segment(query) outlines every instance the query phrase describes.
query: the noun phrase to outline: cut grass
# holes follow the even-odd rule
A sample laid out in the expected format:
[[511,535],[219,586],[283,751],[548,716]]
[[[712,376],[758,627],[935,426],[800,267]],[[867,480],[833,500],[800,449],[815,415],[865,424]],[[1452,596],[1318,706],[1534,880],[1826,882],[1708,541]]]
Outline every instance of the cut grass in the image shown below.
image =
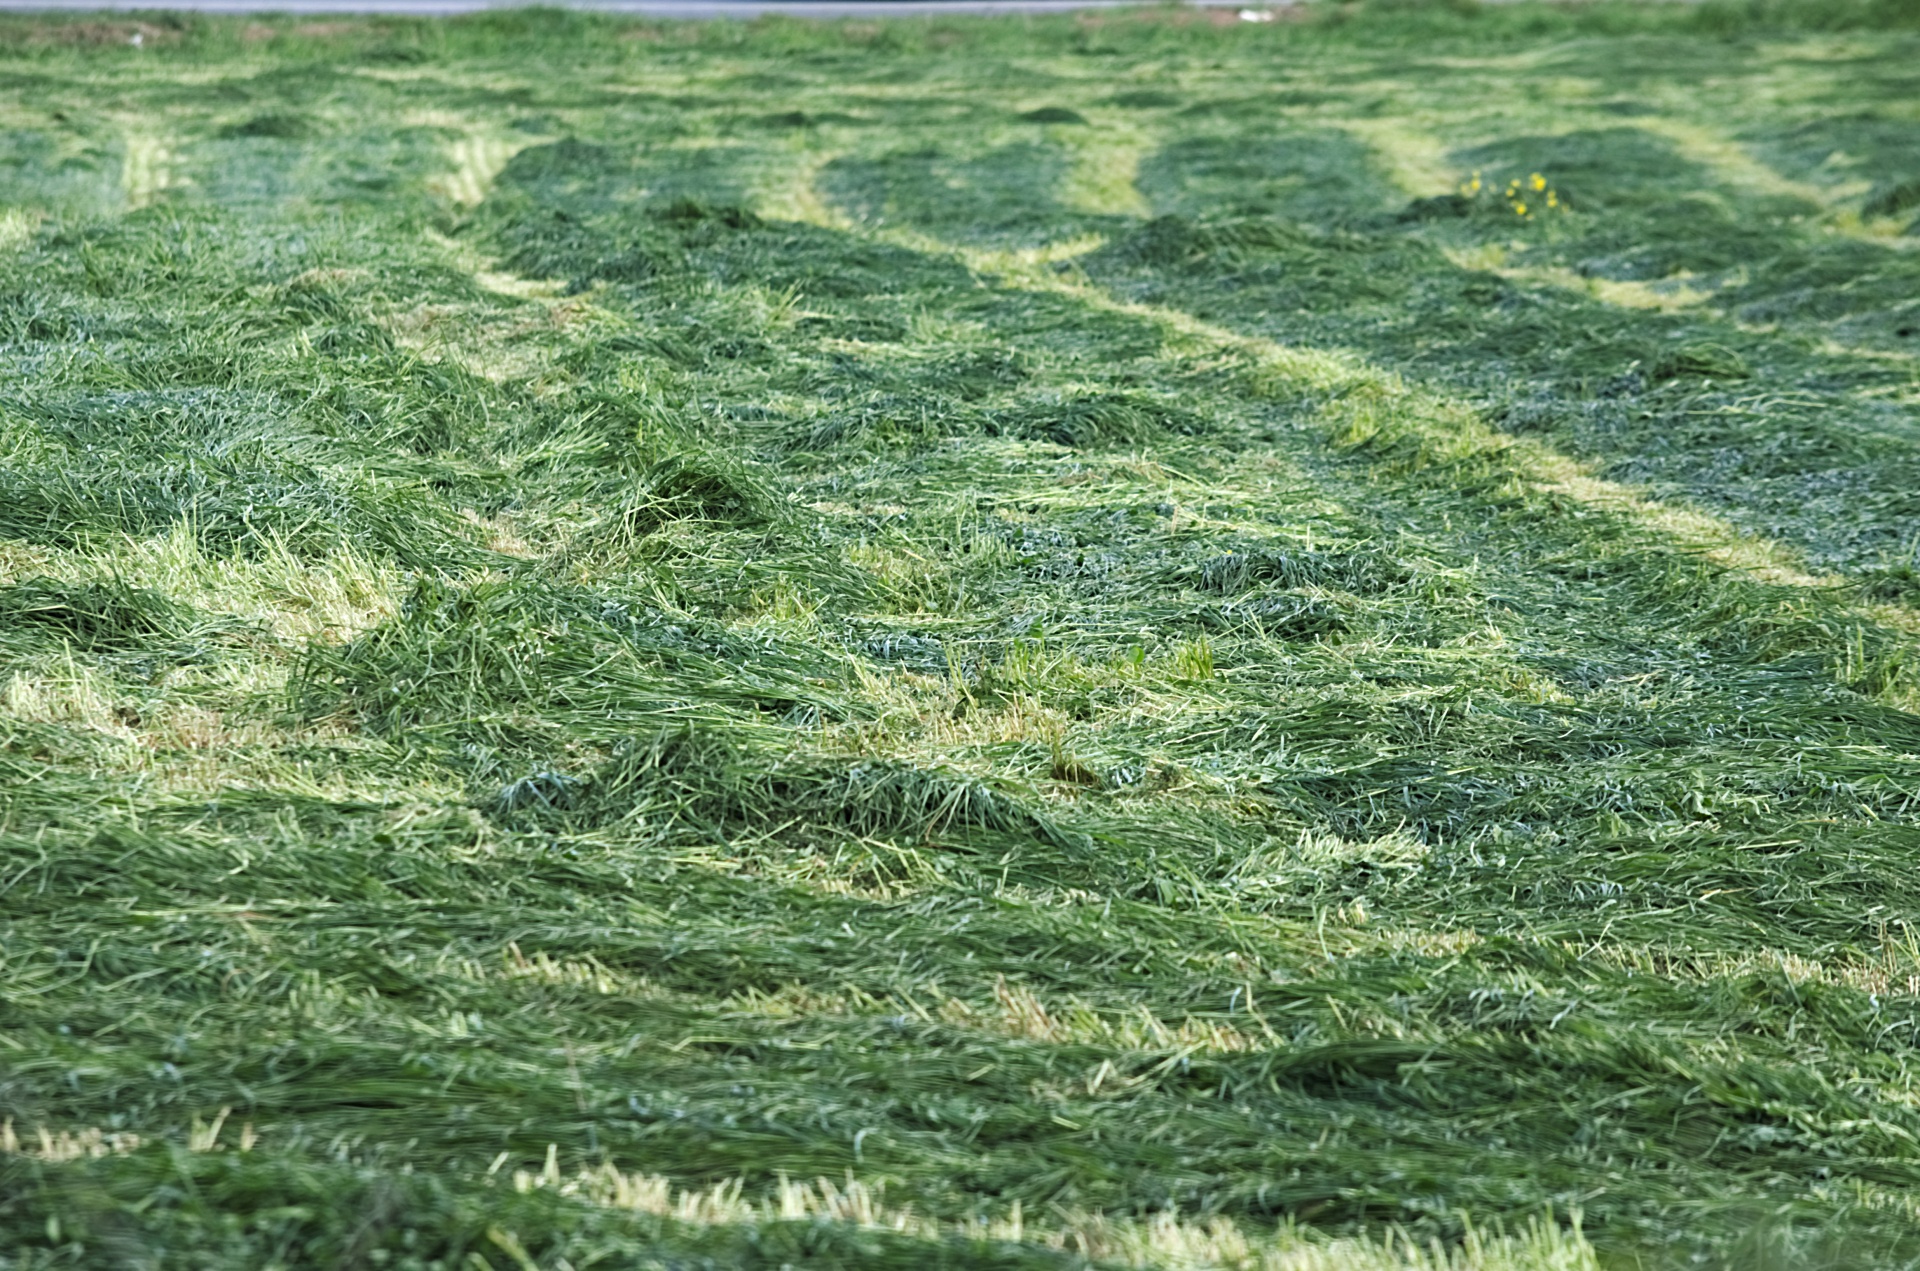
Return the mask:
[[[515,11],[443,23],[8,18],[0,221],[0,1265],[1524,1268],[1909,1265],[1920,1258],[1916,830],[1915,403],[1911,5],[1806,6],[1310,8],[1301,21],[1217,28],[1174,10],[1050,20],[676,26]],[[1496,192],[1539,171],[1570,209],[1521,217]]]

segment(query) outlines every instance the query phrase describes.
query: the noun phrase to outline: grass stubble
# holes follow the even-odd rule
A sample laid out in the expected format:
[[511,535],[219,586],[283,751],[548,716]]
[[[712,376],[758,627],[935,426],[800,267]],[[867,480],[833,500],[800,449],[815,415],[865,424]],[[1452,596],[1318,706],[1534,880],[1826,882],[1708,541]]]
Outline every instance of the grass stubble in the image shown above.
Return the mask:
[[[546,12],[434,22],[7,18],[0,150],[0,1267],[1251,1266],[1306,1269],[1901,1266],[1920,1258],[1915,620],[1920,170],[1912,6],[1307,9],[1302,20],[1221,27],[1174,10],[1047,20],[672,26]],[[1540,172],[1557,196],[1521,215],[1497,193]]]

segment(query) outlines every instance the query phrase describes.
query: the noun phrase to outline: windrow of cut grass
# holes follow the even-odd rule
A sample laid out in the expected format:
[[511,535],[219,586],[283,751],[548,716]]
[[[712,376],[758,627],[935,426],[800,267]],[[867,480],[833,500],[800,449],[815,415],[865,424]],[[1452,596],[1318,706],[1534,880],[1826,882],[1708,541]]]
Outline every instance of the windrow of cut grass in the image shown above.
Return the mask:
[[1178,10],[1013,21],[677,26],[528,11],[447,22],[6,18],[0,111],[0,1266],[792,1266],[1426,1268],[1897,1266],[1920,1260],[1920,932],[1914,455],[1913,13],[1882,6],[1309,7],[1298,21],[1220,27]]

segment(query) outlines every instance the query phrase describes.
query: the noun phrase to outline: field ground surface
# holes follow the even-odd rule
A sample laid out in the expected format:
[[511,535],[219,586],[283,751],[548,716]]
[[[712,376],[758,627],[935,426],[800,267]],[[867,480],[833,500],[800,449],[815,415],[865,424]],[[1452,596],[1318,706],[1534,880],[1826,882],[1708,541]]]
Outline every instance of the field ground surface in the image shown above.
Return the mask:
[[[668,19],[751,18],[771,14],[801,18],[826,19],[1004,14],[1066,14],[1099,9],[1139,7],[1139,0],[569,0],[568,8]],[[170,13],[227,14],[322,14],[443,16],[522,7],[507,0],[190,0],[173,6]],[[151,0],[111,0],[0,0],[0,12],[87,12],[151,10]],[[1283,0],[1289,6],[1302,0]]]
[[1044,19],[660,25],[548,11],[431,21],[81,17],[0,21],[0,1268],[1197,1267],[1444,1269],[1916,1266],[1920,1241],[1920,10],[1829,5],[1308,8],[1289,21],[1219,24],[1182,9]]

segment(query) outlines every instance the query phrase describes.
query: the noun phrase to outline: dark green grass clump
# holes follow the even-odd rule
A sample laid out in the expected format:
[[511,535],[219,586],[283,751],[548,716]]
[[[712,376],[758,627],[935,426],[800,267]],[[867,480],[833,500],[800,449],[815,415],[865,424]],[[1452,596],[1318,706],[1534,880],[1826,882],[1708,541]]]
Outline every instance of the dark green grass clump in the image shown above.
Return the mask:
[[501,789],[497,803],[503,813],[531,807],[562,812],[567,823],[605,824],[660,810],[704,833],[767,832],[848,834],[914,843],[981,830],[1035,838],[1058,845],[1067,841],[1059,829],[1013,796],[966,776],[881,760],[832,762],[754,750],[711,728],[682,726],[617,744],[610,758],[584,780],[539,776],[523,778]]
[[1901,1267],[1920,1259],[1920,1032],[1916,461],[1911,5],[1839,5],[1308,7],[1294,21],[1216,26],[1153,10],[1061,20],[667,26],[550,10],[431,22],[9,18],[0,71],[17,93],[0,153],[0,1267],[1122,1266]]
[[300,672],[297,701],[309,713],[343,709],[363,727],[402,739],[432,733],[517,747],[609,736],[640,722],[716,707],[782,715],[803,708],[838,712],[834,664],[815,650],[749,641],[680,617],[591,592],[566,591],[506,582],[482,582],[460,589],[423,581],[406,601],[398,618],[339,647],[314,647]]
[[137,646],[152,638],[180,635],[187,625],[187,613],[165,597],[118,580],[70,586],[47,578],[31,578],[0,588],[0,619],[11,632],[49,636],[67,641],[86,651]]

